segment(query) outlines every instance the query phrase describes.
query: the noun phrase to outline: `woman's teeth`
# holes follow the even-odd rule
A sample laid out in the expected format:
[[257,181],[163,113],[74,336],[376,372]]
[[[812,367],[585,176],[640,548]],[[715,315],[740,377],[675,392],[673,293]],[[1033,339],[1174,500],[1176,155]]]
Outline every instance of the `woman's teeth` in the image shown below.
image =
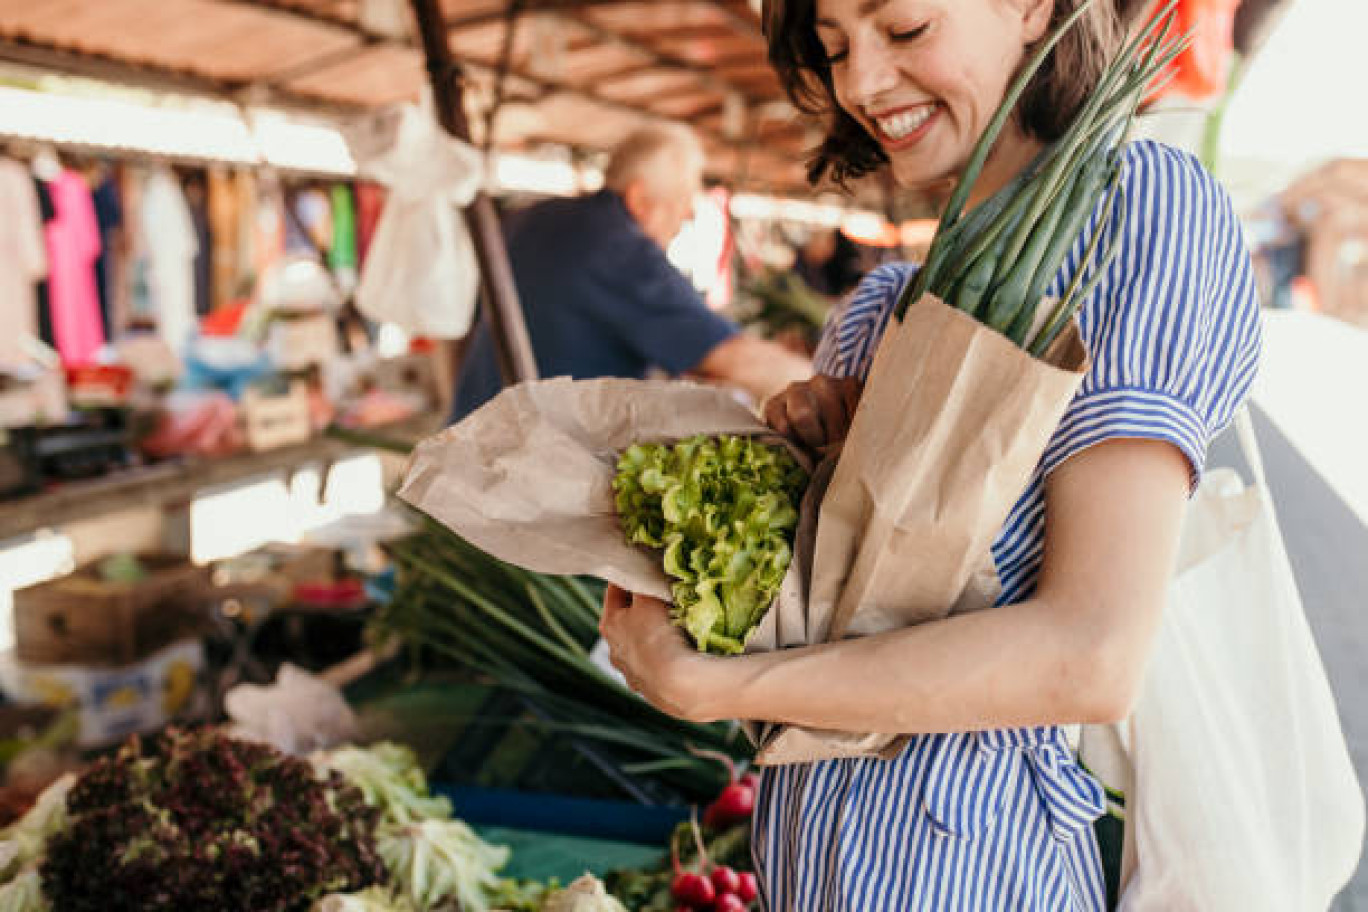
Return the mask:
[[896,140],[902,139],[924,124],[935,111],[935,105],[927,105],[916,109],[903,111],[885,118],[877,118],[877,123],[881,131],[891,139]]

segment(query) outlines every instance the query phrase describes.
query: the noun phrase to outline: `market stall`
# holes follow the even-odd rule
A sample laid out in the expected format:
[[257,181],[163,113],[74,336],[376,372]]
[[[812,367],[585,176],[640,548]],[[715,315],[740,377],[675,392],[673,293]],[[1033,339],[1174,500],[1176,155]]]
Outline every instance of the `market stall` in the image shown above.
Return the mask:
[[[552,890],[592,871],[633,909],[673,907],[680,867],[723,908],[746,908],[755,897],[747,846],[753,779],[731,768],[750,754],[736,727],[680,725],[639,702],[592,657],[601,589],[593,582],[521,573],[474,550],[446,530],[382,503],[413,443],[440,427],[451,385],[448,338],[466,331],[469,303],[423,313],[428,286],[396,279],[406,269],[373,245],[403,165],[395,153],[396,105],[433,88],[429,122],[487,152],[485,188],[501,196],[572,192],[595,181],[604,151],[633,123],[684,117],[703,133],[721,223],[733,218],[756,279],[749,293],[756,322],[810,349],[830,301],[766,273],[760,264],[786,266],[786,241],[840,228],[848,208],[779,198],[802,191],[799,151],[807,139],[764,62],[756,11],[740,2],[657,5],[282,3],[215,2],[0,7],[0,135],[13,266],[5,313],[0,558],[15,617],[2,679],[7,700],[43,708],[9,721],[8,822],[37,805],[5,835],[25,847],[5,862],[5,902],[70,904],[91,885],[57,886],[59,868],[100,879],[117,907],[140,908],[135,888],[113,900],[119,873],[72,860],[74,846],[98,844],[77,823],[90,788],[143,756],[199,763],[255,749],[214,736],[159,734],[171,727],[230,721],[239,733],[296,754],[350,742],[407,745],[353,753],[351,776],[377,821],[353,843],[318,820],[337,850],[313,884],[291,883],[279,908],[306,908],[327,893],[371,892],[323,908],[543,908]],[[450,286],[481,275],[484,319],[519,321],[499,271],[487,195],[466,206],[478,272],[442,272]],[[376,287],[411,310],[373,312]],[[247,893],[221,907],[269,907]],[[156,850],[168,865],[187,844]],[[490,635],[452,637],[453,623]],[[507,377],[528,376],[511,353]]]
[[[13,629],[0,625],[0,692],[20,709],[0,719],[0,909],[278,909],[284,912],[602,912],[760,908],[752,845],[758,765],[892,758],[909,742],[888,728],[685,721],[643,699],[613,666],[601,632],[607,581],[674,601],[669,617],[700,651],[729,656],[844,640],[989,606],[979,566],[1087,367],[1074,316],[1132,234],[1087,214],[1119,186],[1116,139],[1172,44],[1132,45],[1086,121],[992,206],[967,207],[968,180],[940,220],[928,193],[874,176],[854,180],[847,197],[807,185],[804,162],[821,132],[794,109],[766,59],[759,3],[742,0],[62,0],[0,0],[0,458],[0,592]],[[896,310],[906,330],[871,382],[891,419],[854,426],[843,457],[782,441],[730,392],[690,386],[531,386],[441,436],[466,340],[481,326],[491,331],[504,384],[535,380],[537,371],[500,229],[501,208],[598,187],[610,148],[636,125],[683,120],[703,138],[708,189],[670,257],[714,308],[807,358],[861,276],[883,261],[925,261]],[[1064,840],[1089,793],[1054,736],[970,732],[941,739],[967,758],[1026,751],[1051,838]],[[978,826],[952,793],[930,787],[914,799],[941,839]],[[896,370],[943,361],[946,386],[906,402]],[[838,538],[850,553],[816,555],[821,497],[844,506]],[[1043,292],[1085,226],[1091,240],[1058,297]],[[1187,3],[1183,14],[1211,6],[1227,40],[1235,5]],[[972,316],[954,340],[931,306]],[[930,494],[900,483],[915,466],[936,481]],[[1258,24],[1276,4],[1249,1],[1242,15]],[[899,524],[884,521],[871,492],[897,505]],[[902,600],[882,611],[864,604],[889,591]],[[831,394],[853,418],[853,386]],[[1225,87],[1202,57],[1209,96]],[[962,398],[948,384],[978,369]]]

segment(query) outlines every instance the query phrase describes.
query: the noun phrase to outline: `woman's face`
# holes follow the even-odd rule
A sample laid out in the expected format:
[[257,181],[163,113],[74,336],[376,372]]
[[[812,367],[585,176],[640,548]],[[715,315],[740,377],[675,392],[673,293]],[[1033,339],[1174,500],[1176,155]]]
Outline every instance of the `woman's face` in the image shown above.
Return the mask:
[[[1045,33],[1053,6],[1052,0],[817,0],[817,32],[829,58],[837,102],[878,142],[889,157],[896,180],[904,186],[925,186],[948,180],[961,170],[1001,101],[1027,47]],[[1005,130],[996,151],[1002,153],[1006,144],[1028,142],[1018,129]]]

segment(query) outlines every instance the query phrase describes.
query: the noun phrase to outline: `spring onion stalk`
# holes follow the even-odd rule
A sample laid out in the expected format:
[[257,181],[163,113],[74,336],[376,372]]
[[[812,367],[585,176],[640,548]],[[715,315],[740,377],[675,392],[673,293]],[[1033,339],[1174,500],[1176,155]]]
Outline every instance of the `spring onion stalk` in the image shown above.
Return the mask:
[[[1170,38],[1177,0],[1169,0],[1155,17],[1117,52],[1066,133],[1044,150],[1023,174],[966,214],[963,209],[993,147],[1028,84],[1065,31],[1073,26],[1094,0],[1086,0],[1044,40],[1020,71],[974,150],[943,213],[925,263],[897,305],[898,318],[924,293],[929,292],[1007,336],[1013,343],[1038,356],[1048,349],[1099,281],[1116,252],[1121,220],[1112,210],[1125,211],[1120,150],[1141,97],[1188,43],[1188,37]],[[1069,287],[1033,335],[1044,293],[1087,225],[1093,224],[1093,234]],[[1107,248],[1098,248],[1105,234]]]
[[[414,648],[457,664],[497,687],[521,696],[535,710],[517,721],[538,731],[573,737],[628,774],[640,763],[650,774],[653,786],[684,800],[708,800],[726,783],[718,765],[692,756],[690,747],[719,750],[741,759],[749,753],[743,736],[730,725],[693,725],[662,714],[603,672],[587,655],[598,637],[599,599],[578,579],[537,574],[496,560],[433,521],[425,520],[416,534],[388,546],[397,569],[398,589],[376,618],[376,634],[397,637]],[[475,719],[472,724],[507,724],[507,719]]]

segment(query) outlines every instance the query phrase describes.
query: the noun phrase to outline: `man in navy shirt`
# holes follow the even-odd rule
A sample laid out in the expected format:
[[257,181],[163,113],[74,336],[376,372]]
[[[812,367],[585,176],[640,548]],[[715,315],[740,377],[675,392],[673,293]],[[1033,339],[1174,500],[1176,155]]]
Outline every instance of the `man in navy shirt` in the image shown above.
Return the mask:
[[[589,196],[545,201],[512,216],[506,229],[509,256],[538,369],[543,377],[643,377],[651,367],[739,387],[760,400],[811,374],[810,363],[772,343],[740,333],[735,324],[709,309],[693,286],[669,261],[664,251],[691,214],[693,199],[702,186],[703,152],[694,134],[680,125],[646,127],[629,135],[612,154],[602,190]],[[476,330],[460,372],[452,416],[457,421],[494,396],[502,388],[491,336],[483,321]]]

